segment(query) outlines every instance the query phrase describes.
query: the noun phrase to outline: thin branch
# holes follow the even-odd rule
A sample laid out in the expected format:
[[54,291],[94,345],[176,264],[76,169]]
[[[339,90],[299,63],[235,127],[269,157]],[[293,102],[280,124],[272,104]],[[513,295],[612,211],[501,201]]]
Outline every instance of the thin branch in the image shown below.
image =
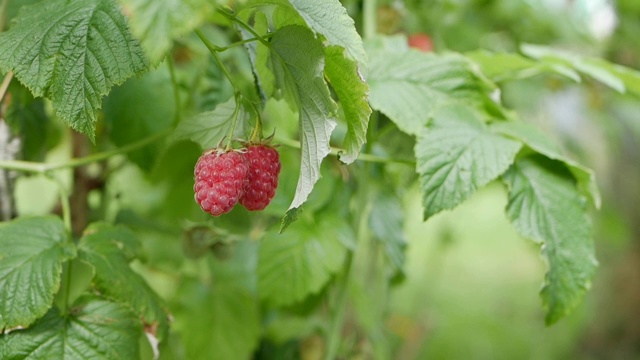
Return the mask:
[[60,163],[47,163],[23,161],[0,161],[0,168],[27,172],[31,173],[42,174],[52,171],[63,169],[73,168],[93,163],[110,158],[115,155],[127,153],[138,149],[166,137],[173,129],[167,129],[167,130],[138,141],[119,148],[90,155],[85,157],[73,159],[69,161]]
[[[416,164],[415,160],[409,159],[386,158],[377,156],[372,154],[360,153],[357,159],[361,161],[375,163],[381,163],[385,164],[394,163],[404,164],[408,165],[415,166]],[[278,138],[274,141],[286,146],[298,149],[301,149],[301,145],[299,141],[283,138]],[[341,148],[331,147],[330,154],[336,156],[340,153],[347,151]]]

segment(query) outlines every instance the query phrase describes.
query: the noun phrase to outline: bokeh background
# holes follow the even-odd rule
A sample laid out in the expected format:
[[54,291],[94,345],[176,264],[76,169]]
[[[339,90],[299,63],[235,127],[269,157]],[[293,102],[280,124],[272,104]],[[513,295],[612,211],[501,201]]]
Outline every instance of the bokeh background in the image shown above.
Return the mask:
[[[587,79],[581,85],[555,77],[537,77],[504,84],[502,96],[505,103],[551,135],[575,159],[594,169],[603,195],[603,208],[593,214],[596,232],[595,239],[600,266],[591,290],[580,307],[570,316],[551,327],[544,327],[537,292],[543,279],[544,267],[536,247],[518,237],[501,211],[506,203],[504,192],[497,186],[482,190],[467,203],[454,211],[438,215],[426,223],[421,223],[417,191],[406,199],[408,208],[417,207],[405,224],[409,241],[407,279],[393,294],[391,325],[401,336],[399,358],[452,359],[640,359],[640,99],[617,93]],[[599,57],[640,70],[640,0],[407,0],[378,2],[378,31],[387,34],[429,34],[436,51],[471,51],[481,48],[496,51],[518,52],[520,45],[527,43],[547,45],[582,55]],[[359,1],[343,1],[351,12],[358,13]]]

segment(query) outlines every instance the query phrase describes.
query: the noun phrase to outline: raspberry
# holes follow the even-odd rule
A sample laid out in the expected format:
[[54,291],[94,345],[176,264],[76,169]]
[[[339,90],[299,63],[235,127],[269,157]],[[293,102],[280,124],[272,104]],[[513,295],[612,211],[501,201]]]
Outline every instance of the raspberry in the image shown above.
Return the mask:
[[204,211],[208,212],[214,216],[218,216],[228,212],[232,209],[244,192],[249,168],[243,156],[237,151],[226,151],[219,149],[206,151],[199,159],[194,170],[195,180],[194,189],[196,201]]
[[248,179],[244,194],[239,201],[246,209],[252,211],[264,209],[270,202],[274,196],[278,183],[278,177],[281,167],[278,153],[275,148],[263,145],[250,145],[243,154],[249,166]]

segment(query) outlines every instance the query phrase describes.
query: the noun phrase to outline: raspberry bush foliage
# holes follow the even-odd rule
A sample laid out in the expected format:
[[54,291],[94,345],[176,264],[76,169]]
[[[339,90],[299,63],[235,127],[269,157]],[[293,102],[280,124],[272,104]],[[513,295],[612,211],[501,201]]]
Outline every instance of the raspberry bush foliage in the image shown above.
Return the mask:
[[404,232],[407,198],[420,192],[424,220],[459,206],[487,184],[501,184],[508,199],[505,214],[521,237],[536,244],[547,269],[540,295],[544,312],[537,321],[553,324],[574,309],[589,288],[596,266],[590,214],[601,205],[593,172],[565,155],[549,135],[503,103],[500,95],[506,85],[534,76],[566,81],[590,79],[619,92],[640,95],[640,74],[622,66],[537,45],[525,45],[517,52],[425,52],[409,47],[406,36],[377,34],[372,9],[376,1],[365,0],[363,12],[334,0],[175,1],[141,0],[4,0],[0,44],[2,157],[0,161],[2,222],[0,228],[0,359],[169,359],[340,358],[359,355],[382,359],[397,357],[385,316],[388,296],[403,279],[407,244]]

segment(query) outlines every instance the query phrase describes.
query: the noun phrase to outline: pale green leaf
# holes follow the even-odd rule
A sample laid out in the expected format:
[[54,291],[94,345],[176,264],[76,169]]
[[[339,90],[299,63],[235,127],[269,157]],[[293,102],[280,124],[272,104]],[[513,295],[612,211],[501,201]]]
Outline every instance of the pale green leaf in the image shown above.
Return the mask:
[[503,177],[509,188],[509,200],[506,211],[518,232],[524,237],[542,245],[542,254],[548,268],[541,294],[547,314],[546,319],[547,324],[552,324],[572,310],[579,302],[590,285],[597,263],[594,252],[591,223],[586,208],[586,200],[578,192],[573,178],[561,162],[551,160],[540,155],[534,155],[518,160]]
[[205,21],[208,15],[212,13],[215,7],[215,2],[210,0],[117,0],[122,4],[124,14],[130,18],[131,27],[134,34],[140,41],[152,64],[157,66],[171,48],[173,40],[193,30]]
[[361,147],[366,141],[367,128],[371,109],[368,103],[368,97],[369,89],[367,84],[358,71],[356,63],[344,57],[344,49],[334,46],[325,48],[326,60],[325,75],[332,86],[340,102],[347,124],[347,133],[342,147],[347,151],[339,155],[340,160],[345,163],[349,164],[356,160],[360,152]]
[[512,80],[524,78],[546,73],[556,73],[577,82],[581,81],[580,75],[570,67],[562,64],[550,64],[542,62],[537,62],[516,53],[495,53],[483,50],[464,54],[478,64],[483,74],[495,81]]
[[582,56],[547,47],[528,44],[521,45],[522,52],[526,55],[539,60],[543,62],[558,63],[564,64],[572,67],[576,70],[587,75],[621,93],[630,92],[640,97],[640,72],[602,59]]
[[424,128],[418,137],[415,152],[417,160],[417,168],[423,195],[424,217],[426,219],[443,210],[452,209],[467,199],[480,187],[495,179],[508,169],[521,147],[521,143],[492,132],[489,126],[485,125],[471,109],[464,107],[447,107],[438,112],[430,125]]
[[[104,118],[109,137],[115,144],[121,147],[166,130],[174,123],[176,109],[169,72],[165,66],[156,70],[146,73],[143,77],[131,79],[121,86],[116,88],[104,99]],[[141,168],[147,172],[151,170],[159,153],[162,145],[158,143],[153,143],[135,151],[127,153],[128,158]]]
[[268,234],[261,243],[258,264],[258,290],[261,297],[273,305],[289,305],[300,301],[311,294],[317,293],[341,267],[348,251],[342,238],[350,235],[340,219],[330,217],[316,218],[314,223],[299,223],[282,234]]
[[322,1],[312,0],[288,0],[291,4],[299,13],[313,31],[322,35],[326,38],[328,45],[336,45],[345,49],[348,57],[357,62],[359,67],[366,67],[367,61],[367,55],[363,46],[362,40],[356,30],[353,19],[348,15],[346,10],[342,5],[339,0],[326,0]]
[[400,275],[404,274],[405,252],[407,241],[404,231],[404,223],[405,215],[404,210],[400,201],[397,197],[390,193],[381,191],[377,196],[373,204],[369,217],[369,226],[374,236],[382,245],[385,253],[390,263],[394,269],[395,275]]
[[231,131],[234,117],[238,117],[234,133],[234,137],[242,137],[248,115],[243,106],[240,105],[236,106],[236,102],[233,97],[223,103],[218,105],[214,110],[201,113],[184,120],[180,122],[171,137],[170,141],[190,140],[200,145],[201,149],[207,149],[214,148],[219,145],[221,141],[228,137]]
[[54,307],[47,314],[28,329],[15,331],[0,336],[0,348],[4,349],[5,354],[0,353],[3,360],[20,360],[24,359],[39,360],[102,359],[106,360],[119,359],[139,359],[138,339],[142,332],[140,323],[136,316],[123,306],[93,297],[87,297],[81,298],[73,304],[68,315],[64,316]]
[[19,219],[0,225],[0,329],[21,326],[25,327],[29,325],[35,320],[45,314],[52,304],[54,296],[60,287],[62,267],[64,262],[76,256],[76,249],[69,241],[62,221],[56,217],[35,217]]
[[386,115],[403,131],[409,134],[416,135],[421,132],[428,121],[439,108],[449,105],[480,105],[483,100],[483,93],[477,79],[474,75],[469,61],[460,56],[454,55],[445,55],[441,56],[414,51],[403,52],[377,49],[370,52],[370,71],[367,80],[370,87],[370,101],[373,108],[382,112]]
[[290,211],[301,206],[307,199],[312,190],[314,185],[320,177],[320,166],[322,161],[330,152],[330,136],[336,125],[336,115],[337,107],[331,96],[323,76],[324,68],[324,54],[322,46],[308,29],[298,26],[286,26],[277,31],[271,40],[272,58],[279,74],[284,77],[289,85],[292,98],[288,101],[294,101],[299,113],[302,158],[301,165],[301,170],[294,198],[290,206]]
[[4,73],[13,70],[17,79],[28,87],[35,96],[44,96],[52,101],[56,113],[72,127],[93,139],[98,110],[101,106],[101,98],[108,93],[112,86],[120,84],[129,77],[146,72],[148,65],[141,48],[130,34],[125,20],[114,0],[46,0],[22,9],[13,27],[8,31],[0,34],[0,68]]
[[252,241],[243,241],[236,244],[232,258],[222,261],[218,261],[209,256],[213,281],[207,284],[186,279],[179,290],[180,300],[176,312],[175,330],[181,335],[184,342],[188,359],[249,359],[254,350],[258,345],[261,334],[261,319],[259,311],[259,300],[255,292],[256,265],[257,259],[257,243]]
[[132,270],[128,263],[139,245],[136,237],[131,231],[123,227],[117,227],[103,223],[97,223],[89,226],[86,230],[78,245],[79,253],[79,259],[92,266],[95,270],[95,276],[94,281],[95,285],[104,295],[128,306],[143,320],[149,329],[157,329],[156,337],[162,341],[168,330],[168,320],[161,300],[146,283],[143,278]]
[[599,208],[601,204],[601,196],[596,181],[594,172],[590,169],[583,166],[563,155],[561,150],[549,138],[537,128],[527,123],[516,121],[511,121],[507,122],[497,122],[494,126],[495,131],[503,134],[523,142],[529,147],[551,159],[563,162],[569,169],[578,182],[578,189],[589,198],[596,208]]

